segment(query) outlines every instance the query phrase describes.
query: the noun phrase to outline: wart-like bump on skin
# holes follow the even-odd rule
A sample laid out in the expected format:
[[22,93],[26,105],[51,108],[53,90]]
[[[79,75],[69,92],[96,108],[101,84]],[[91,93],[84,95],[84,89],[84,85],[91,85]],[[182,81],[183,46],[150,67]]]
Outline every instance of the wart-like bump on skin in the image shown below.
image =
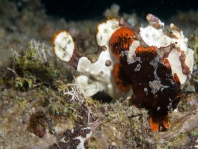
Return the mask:
[[105,63],[106,66],[111,66],[112,62],[110,60],[106,60]]

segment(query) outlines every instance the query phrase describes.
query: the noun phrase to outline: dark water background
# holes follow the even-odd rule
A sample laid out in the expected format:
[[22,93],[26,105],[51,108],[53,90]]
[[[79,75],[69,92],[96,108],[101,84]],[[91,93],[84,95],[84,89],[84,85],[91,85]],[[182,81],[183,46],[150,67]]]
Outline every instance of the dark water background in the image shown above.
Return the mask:
[[141,0],[55,0],[57,1],[51,0],[40,0],[45,4],[47,11],[47,15],[60,16],[65,18],[68,20],[73,20],[94,19],[100,19],[101,16],[103,12],[113,4],[118,4],[120,7],[120,13],[129,13],[127,14],[135,13],[140,16],[146,16],[146,14],[151,13],[161,18],[162,18],[166,19],[180,11],[188,11],[192,10],[194,11],[198,10],[198,2],[195,0]]

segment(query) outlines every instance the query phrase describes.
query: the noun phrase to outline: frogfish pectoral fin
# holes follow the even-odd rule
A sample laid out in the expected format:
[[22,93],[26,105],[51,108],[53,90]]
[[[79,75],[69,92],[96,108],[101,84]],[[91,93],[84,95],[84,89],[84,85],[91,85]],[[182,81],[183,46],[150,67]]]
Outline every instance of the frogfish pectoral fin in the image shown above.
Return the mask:
[[168,115],[166,115],[163,120],[164,121],[162,121],[165,128],[169,128],[168,117]]
[[153,121],[153,117],[150,117],[149,120],[150,129],[156,132],[160,131],[159,130],[159,122],[157,122]]
[[156,117],[150,116],[149,121],[150,129],[156,132],[158,132],[160,127],[161,126],[167,129],[168,127],[169,129],[168,116],[167,114],[166,117],[165,115],[163,119],[159,118],[159,119]]

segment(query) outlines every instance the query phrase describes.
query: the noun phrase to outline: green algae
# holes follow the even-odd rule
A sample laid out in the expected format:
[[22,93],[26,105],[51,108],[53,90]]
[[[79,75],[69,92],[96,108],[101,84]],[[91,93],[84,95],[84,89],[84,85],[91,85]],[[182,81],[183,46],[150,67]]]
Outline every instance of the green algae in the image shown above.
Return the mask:
[[27,49],[22,50],[19,54],[15,51],[13,51],[13,57],[11,62],[9,65],[8,70],[10,70],[12,74],[13,75],[9,74],[12,76],[10,80],[8,80],[9,84],[13,87],[17,89],[26,90],[39,86],[43,86],[52,87],[51,81],[52,82],[58,76],[58,72],[56,68],[52,63],[47,60],[46,53],[44,47],[41,47],[40,43],[33,41],[31,41]]

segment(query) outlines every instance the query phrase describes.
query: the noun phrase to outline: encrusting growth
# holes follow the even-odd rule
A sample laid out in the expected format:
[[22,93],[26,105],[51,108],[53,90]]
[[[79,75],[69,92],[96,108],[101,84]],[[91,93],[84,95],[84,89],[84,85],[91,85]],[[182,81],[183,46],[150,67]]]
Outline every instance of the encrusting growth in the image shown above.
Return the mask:
[[91,136],[92,132],[91,128],[82,126],[78,125],[80,126],[77,126],[70,130],[66,130],[64,133],[63,137],[59,142],[54,144],[52,148],[53,149],[67,149],[65,148],[72,149],[85,149],[84,144],[85,141]]

